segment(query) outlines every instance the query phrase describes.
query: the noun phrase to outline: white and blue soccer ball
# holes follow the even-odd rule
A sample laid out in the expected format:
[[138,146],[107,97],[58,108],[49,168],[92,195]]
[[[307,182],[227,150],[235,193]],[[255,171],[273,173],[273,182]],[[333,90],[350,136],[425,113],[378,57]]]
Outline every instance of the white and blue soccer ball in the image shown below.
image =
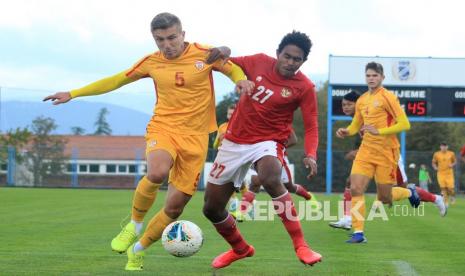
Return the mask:
[[184,220],[181,220],[170,223],[164,230],[162,234],[162,244],[166,251],[168,251],[172,255],[178,257],[188,257],[193,255],[200,250],[204,240],[202,231],[197,225],[192,222]]

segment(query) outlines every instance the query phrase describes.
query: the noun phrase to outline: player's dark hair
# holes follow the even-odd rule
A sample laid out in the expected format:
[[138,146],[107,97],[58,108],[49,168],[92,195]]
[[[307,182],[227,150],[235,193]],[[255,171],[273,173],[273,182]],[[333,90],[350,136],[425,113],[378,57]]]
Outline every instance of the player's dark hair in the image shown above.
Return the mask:
[[370,69],[375,71],[376,72],[381,75],[384,75],[384,71],[383,66],[379,63],[374,62],[370,62],[366,65],[365,70],[365,72]]
[[360,96],[360,93],[356,90],[350,90],[350,92],[344,95],[343,98],[345,100],[352,102],[356,102]]
[[309,37],[304,33],[302,33],[294,30],[291,32],[284,36],[279,45],[277,50],[279,54],[283,50],[285,46],[290,45],[294,45],[301,49],[304,53],[304,61],[306,61],[309,53],[312,46],[312,43]]
[[178,25],[182,30],[182,25],[180,19],[176,16],[173,14],[165,12],[166,13],[161,13],[155,16],[151,22],[151,30],[152,32],[158,29],[166,29],[171,27],[175,25]]
[[448,145],[447,142],[443,141],[439,144],[442,146],[447,146]]

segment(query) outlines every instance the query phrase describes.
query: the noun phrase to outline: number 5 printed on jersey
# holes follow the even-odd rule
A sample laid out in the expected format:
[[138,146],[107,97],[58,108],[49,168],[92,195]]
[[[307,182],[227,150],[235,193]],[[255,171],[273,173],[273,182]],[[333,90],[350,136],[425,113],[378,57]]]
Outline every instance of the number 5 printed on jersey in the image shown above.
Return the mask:
[[178,86],[184,86],[185,82],[185,81],[183,76],[184,72],[176,72],[175,75],[175,85]]

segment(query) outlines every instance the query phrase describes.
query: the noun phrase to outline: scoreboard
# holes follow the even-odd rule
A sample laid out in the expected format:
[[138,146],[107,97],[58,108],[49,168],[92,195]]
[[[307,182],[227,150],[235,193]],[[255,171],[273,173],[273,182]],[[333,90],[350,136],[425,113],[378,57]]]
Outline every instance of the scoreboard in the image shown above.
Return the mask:
[[383,65],[385,78],[383,82],[383,86],[395,93],[404,107],[406,114],[410,117],[417,117],[423,121],[430,119],[440,120],[450,118],[454,121],[458,119],[465,119],[465,58],[439,58],[377,57],[330,56],[329,63],[329,76],[328,103],[331,107],[327,115],[334,116],[343,115],[341,105],[342,97],[352,88],[362,93],[367,91],[365,80],[365,65],[369,62],[375,61]]
[[[438,87],[429,87],[425,88],[419,87],[392,86],[386,85],[386,88],[396,94],[408,117],[424,117],[443,118],[460,117],[465,118],[465,87],[450,87],[446,88]],[[343,96],[353,89],[361,93],[367,91],[367,86],[349,85],[333,85],[331,90],[332,106],[332,115],[337,116],[343,116],[341,104]]]

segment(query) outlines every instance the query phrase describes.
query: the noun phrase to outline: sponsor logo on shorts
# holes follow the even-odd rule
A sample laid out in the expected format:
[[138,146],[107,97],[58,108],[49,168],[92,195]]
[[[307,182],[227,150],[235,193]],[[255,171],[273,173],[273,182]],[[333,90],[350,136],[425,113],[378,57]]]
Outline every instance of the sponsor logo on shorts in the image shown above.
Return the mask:
[[152,140],[148,142],[148,147],[151,148],[156,147],[154,146],[158,143],[154,140]]
[[257,76],[256,79],[257,82],[260,82],[262,80],[262,76]]

